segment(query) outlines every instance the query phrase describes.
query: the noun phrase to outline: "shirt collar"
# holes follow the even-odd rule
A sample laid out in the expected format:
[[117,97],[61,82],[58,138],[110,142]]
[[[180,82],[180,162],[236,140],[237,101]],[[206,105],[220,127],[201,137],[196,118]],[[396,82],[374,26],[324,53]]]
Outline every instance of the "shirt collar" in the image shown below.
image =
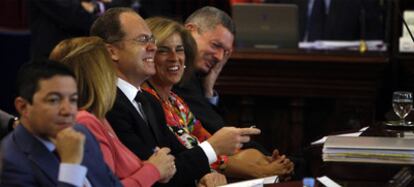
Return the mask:
[[51,141],[47,140],[44,139],[36,136],[34,137],[39,140],[50,152],[53,152],[56,148],[56,147]]
[[122,91],[131,102],[133,102],[137,94],[137,93],[141,91],[141,88],[139,87],[137,88],[131,84],[124,80],[120,78],[118,78],[117,84],[118,88]]

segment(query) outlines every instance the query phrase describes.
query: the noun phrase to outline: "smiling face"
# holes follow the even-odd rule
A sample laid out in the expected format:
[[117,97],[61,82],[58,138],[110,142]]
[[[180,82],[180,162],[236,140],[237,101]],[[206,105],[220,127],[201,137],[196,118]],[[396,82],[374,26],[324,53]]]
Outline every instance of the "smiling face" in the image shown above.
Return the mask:
[[67,76],[56,75],[48,79],[43,79],[38,82],[38,90],[33,94],[32,103],[20,97],[16,98],[16,107],[21,115],[21,123],[33,134],[43,138],[54,138],[58,132],[66,128],[71,127],[75,124],[75,118],[77,111],[77,104],[78,98],[76,82],[73,77]]
[[136,86],[138,86],[150,76],[154,75],[156,73],[153,60],[157,48],[153,39],[152,33],[146,24],[144,20],[135,13],[128,12],[124,12],[119,17],[122,29],[125,34],[124,38],[116,44],[109,44],[112,46],[109,51],[110,51],[117,70],[118,76]]
[[209,30],[201,31],[198,29],[191,29],[192,36],[193,36],[197,44],[199,56],[198,57],[195,64],[195,69],[203,73],[207,74],[216,63],[221,62],[229,57],[232,51],[232,46],[234,39],[234,37],[232,33],[222,25],[218,25],[214,28]]
[[155,56],[155,60],[156,74],[152,79],[158,85],[167,87],[171,88],[172,86],[180,81],[184,72],[185,55],[183,42],[181,36],[177,33],[173,33],[170,37],[166,38],[163,42],[158,44],[158,50]]

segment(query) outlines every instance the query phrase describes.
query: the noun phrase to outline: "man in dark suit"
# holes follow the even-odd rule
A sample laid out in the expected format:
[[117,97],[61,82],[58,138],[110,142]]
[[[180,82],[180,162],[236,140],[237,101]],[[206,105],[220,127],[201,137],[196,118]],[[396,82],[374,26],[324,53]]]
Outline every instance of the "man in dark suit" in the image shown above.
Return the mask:
[[[213,7],[205,7],[196,11],[188,17],[185,24],[186,28],[190,31],[197,44],[198,50],[198,56],[193,66],[194,72],[188,78],[184,78],[182,82],[174,87],[173,91],[183,98],[197,118],[210,133],[214,133],[225,126],[225,122],[221,116],[221,111],[218,106],[218,94],[214,89],[215,83],[221,71],[231,54],[235,33],[235,25],[231,18],[223,11]],[[251,141],[242,147],[249,148],[253,147],[259,150],[266,155],[272,155],[263,146],[253,141]]]
[[1,151],[3,155],[2,161],[3,165],[1,177],[1,186],[91,186],[98,187],[121,186],[119,181],[105,164],[98,143],[87,129],[81,126],[75,125],[75,118],[77,111],[77,88],[74,74],[64,65],[56,62],[47,61],[23,65],[18,75],[18,96],[15,100],[15,106],[20,115],[20,123],[3,141]]
[[232,154],[245,142],[249,140],[249,135],[261,133],[258,129],[252,128],[241,129],[232,127],[224,129],[196,147],[192,149],[188,149],[181,144],[172,132],[168,129],[162,108],[155,97],[141,90],[140,85],[150,76],[155,74],[154,60],[154,56],[157,49],[153,35],[143,19],[135,12],[131,9],[125,8],[115,8],[109,10],[103,15],[95,21],[91,29],[91,35],[102,37],[107,44],[108,50],[111,54],[117,72],[118,80],[117,84],[118,88],[116,101],[112,109],[107,113],[107,118],[120,139],[125,145],[142,159],[147,159],[153,152],[156,147],[169,147],[176,160],[177,172],[167,186],[194,186],[194,182],[211,171],[209,165],[217,159],[217,155]]
[[[383,8],[380,0],[266,0],[267,3],[286,3],[295,4],[298,6],[299,16],[299,28],[301,39],[306,41],[323,40],[357,40],[361,39],[370,40],[380,40],[384,39],[384,20],[385,20]],[[316,25],[321,25],[320,29],[314,29]],[[324,13],[317,13],[321,11]]]
[[216,106],[218,101],[218,97],[217,92],[214,91],[214,85],[221,71],[231,54],[235,33],[235,26],[233,21],[225,12],[213,7],[205,7],[196,11],[186,20],[185,25],[187,29],[189,29],[197,44],[198,50],[198,56],[193,66],[195,73],[188,78],[184,78],[185,81],[174,87],[174,92],[181,96],[189,106],[191,110],[209,132],[213,133],[223,127],[224,122],[220,115]]
[[[188,17],[185,23],[186,28],[190,31],[197,44],[198,52],[198,56],[193,65],[194,71],[188,78],[184,78],[182,82],[174,87],[173,91],[183,98],[190,108],[196,117],[210,133],[214,133],[226,126],[221,114],[220,110],[217,106],[218,102],[218,94],[214,89],[215,83],[221,71],[231,54],[235,33],[235,26],[233,21],[225,12],[213,7],[205,7],[196,11]],[[243,145],[243,148],[253,148],[272,158],[277,158],[281,156],[276,149],[271,153],[260,144],[254,141],[251,141]],[[305,167],[302,159],[290,157],[293,161],[295,165],[295,174],[294,178],[298,179],[302,177]]]

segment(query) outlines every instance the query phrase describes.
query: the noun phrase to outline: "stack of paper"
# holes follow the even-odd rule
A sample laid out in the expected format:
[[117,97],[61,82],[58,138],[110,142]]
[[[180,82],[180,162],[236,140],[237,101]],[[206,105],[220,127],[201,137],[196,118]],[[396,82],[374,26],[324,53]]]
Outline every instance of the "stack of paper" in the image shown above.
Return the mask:
[[[308,49],[329,50],[360,50],[361,41],[337,41],[317,40],[319,41],[309,42],[300,42],[299,44],[299,48],[304,49]],[[386,51],[387,47],[383,41],[379,40],[370,40],[365,42],[368,51]]]
[[414,165],[414,139],[397,138],[383,137],[355,137],[333,136],[329,136],[326,141],[323,148],[323,161],[350,162],[377,163],[407,164]]
[[[333,136],[345,136],[356,137],[360,136],[363,132],[369,128],[368,126],[366,127],[361,128],[358,132],[346,133],[334,135],[330,135]],[[325,143],[326,140],[328,136],[324,136],[324,137],[320,139],[310,143],[312,144],[310,145],[316,145]]]

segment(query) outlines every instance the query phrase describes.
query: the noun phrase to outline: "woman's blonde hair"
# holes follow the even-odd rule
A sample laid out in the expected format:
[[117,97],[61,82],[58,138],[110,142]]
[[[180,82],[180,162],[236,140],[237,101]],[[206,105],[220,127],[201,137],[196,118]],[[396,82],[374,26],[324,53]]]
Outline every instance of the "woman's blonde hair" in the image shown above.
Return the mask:
[[150,29],[157,40],[157,44],[162,43],[174,34],[176,33],[180,35],[183,43],[185,55],[185,63],[186,69],[182,79],[188,79],[191,74],[193,70],[194,63],[196,59],[198,50],[197,45],[194,39],[189,31],[180,23],[176,21],[167,18],[159,17],[153,17],[145,20]]
[[78,104],[80,109],[86,110],[92,113],[97,117],[101,119],[105,118],[106,113],[111,109],[114,103],[116,95],[116,73],[113,66],[114,66],[110,55],[106,48],[105,44],[101,38],[97,37],[79,37],[77,38],[67,39],[60,42],[53,50],[49,58],[53,60],[59,61],[69,66],[75,73],[77,81],[79,100]]

